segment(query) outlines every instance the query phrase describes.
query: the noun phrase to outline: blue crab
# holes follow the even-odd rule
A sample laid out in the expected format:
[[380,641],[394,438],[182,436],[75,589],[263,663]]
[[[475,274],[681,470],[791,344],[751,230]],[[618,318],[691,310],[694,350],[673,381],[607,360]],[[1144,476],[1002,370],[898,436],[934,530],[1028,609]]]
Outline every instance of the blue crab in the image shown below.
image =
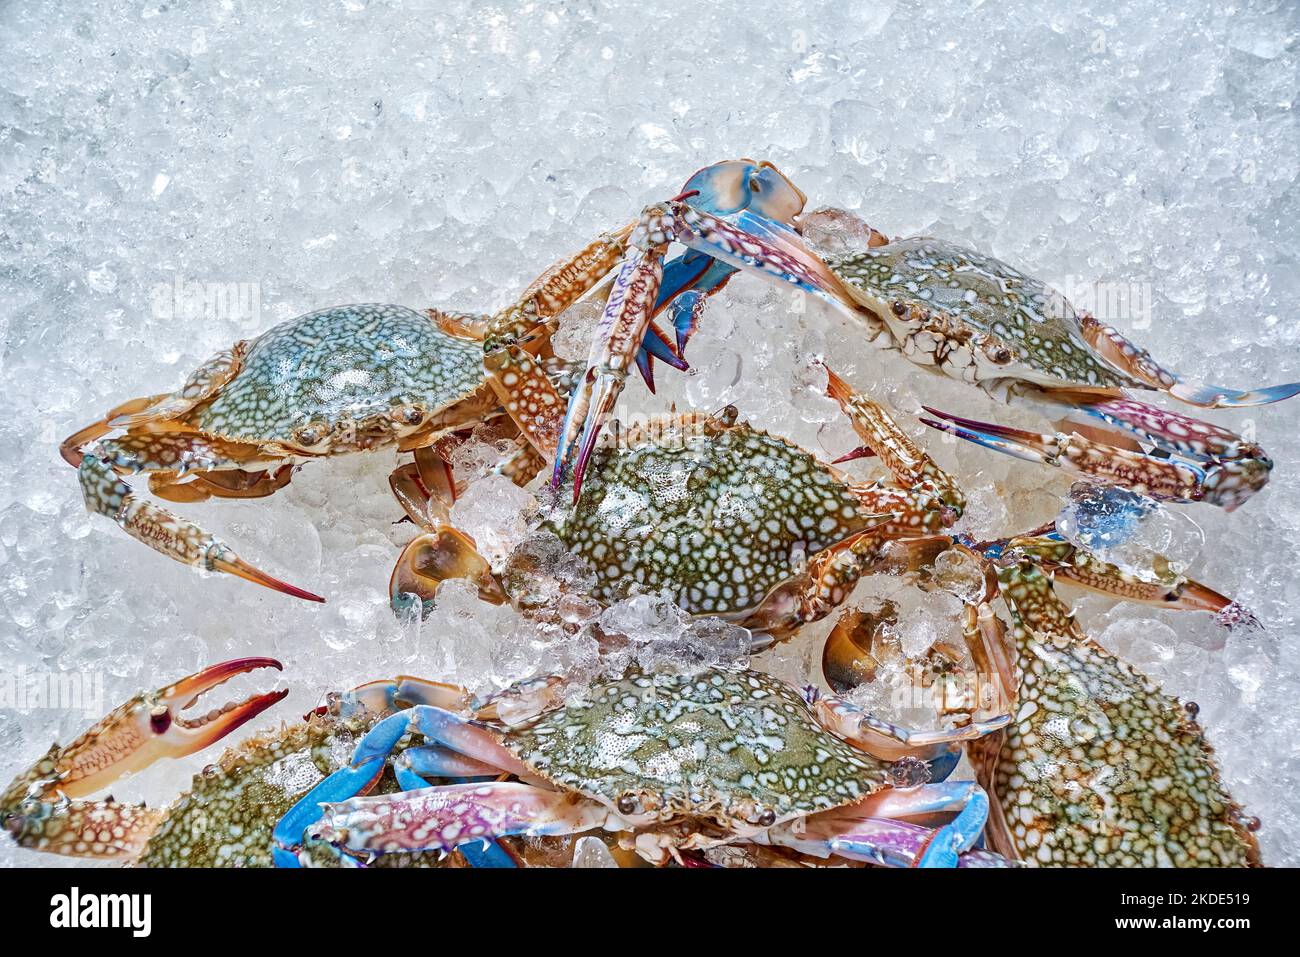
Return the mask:
[[[1163,693],[1147,676],[1109,653],[1084,634],[1053,589],[1053,559],[1060,557],[1060,542],[1049,535],[1032,535],[988,543],[954,543],[955,555],[965,558],[984,583],[980,597],[966,605],[964,636],[970,655],[965,720],[949,730],[917,732],[833,706],[834,718],[881,750],[892,745],[920,754],[962,743],[993,803],[985,838],[990,848],[1011,859],[1044,866],[1258,866],[1257,821],[1246,816],[1223,787],[1211,748],[1195,720],[1197,709]],[[1138,599],[1190,610],[1221,610],[1228,600],[1195,582],[1170,595],[1139,590]],[[1122,596],[1131,585],[1094,560],[1089,586]],[[989,603],[1000,596],[1010,613],[1009,626],[996,615]],[[844,648],[831,652],[841,671],[852,669]]]
[[[1038,434],[976,422],[928,409],[944,421],[927,423],[989,447],[1075,471],[1095,481],[1121,484],[1160,498],[1208,502],[1233,510],[1266,483],[1272,463],[1258,446],[1222,428],[1132,399],[1125,390],[1155,390],[1201,407],[1242,407],[1276,402],[1300,393],[1300,382],[1244,392],[1190,381],[1168,370],[1110,326],[1077,311],[1051,288],[994,258],[943,240],[923,238],[891,240],[843,210],[826,210],[784,219],[770,215],[761,196],[719,214],[692,206],[686,194],[646,208],[628,241],[630,252],[617,277],[582,380],[573,392],[556,460],[555,482],[572,463],[576,496],[599,429],[621,389],[629,358],[645,333],[669,244],[676,241],[737,269],[747,269],[815,295],[864,324],[872,339],[898,350],[915,363],[997,394],[1020,394],[1062,405],[1091,419],[1068,432]],[[816,251],[806,236],[843,229],[846,221],[862,239],[856,248]],[[732,164],[726,162],[696,173],[693,184],[731,184]],[[1145,453],[1139,442],[1156,446],[1158,454]]]
[[[328,845],[345,858],[368,864],[390,854],[447,851],[507,836],[554,836],[601,830],[624,835],[624,843],[653,864],[682,861],[693,852],[735,844],[780,846],[808,855],[892,865],[990,866],[1004,861],[975,847],[988,809],[984,793],[972,782],[942,782],[954,761],[879,760],[823,727],[803,696],[776,678],[751,670],[706,669],[690,675],[635,672],[573,690],[561,678],[531,679],[465,712],[419,704],[380,723],[358,744],[352,769],[382,761],[393,743],[413,731],[424,736],[426,747],[404,750],[401,759],[425,774],[473,778],[464,784],[424,787],[399,793],[353,797],[354,771],[344,769],[308,794],[277,829],[279,859],[290,865],[311,848]],[[938,816],[950,818],[936,829],[906,819],[932,820]]]
[[[263,867],[273,865],[273,828],[319,782],[347,769],[354,744],[382,720],[410,704],[402,695],[455,707],[465,702],[459,689],[411,678],[372,682],[345,693],[332,693],[303,719],[240,740],[194,777],[190,790],[169,804],[154,807],[85,798],[164,757],[180,757],[197,752],[228,735],[283,698],[287,691],[264,694],[188,717],[198,698],[236,675],[281,665],[272,659],[240,659],[213,666],[156,691],[139,694],[110,713],[66,747],[55,744],[41,760],[16,778],[0,796],[0,826],[22,847],[48,853],[150,867]],[[506,841],[485,848],[467,847],[460,854],[394,855],[383,862],[392,866],[431,866],[441,864],[504,867],[566,861],[570,848]],[[392,791],[410,783],[408,765],[397,758],[346,772],[357,791]],[[317,854],[313,864],[337,865],[334,854]]]
[[[892,483],[859,483],[790,442],[738,422],[735,408],[717,416],[697,413],[670,416],[627,431],[595,455],[586,494],[570,507],[558,500],[539,526],[557,537],[569,554],[585,561],[596,577],[592,597],[607,605],[636,593],[663,593],[689,614],[723,617],[776,640],[829,613],[848,593],[861,575],[887,561],[885,546],[900,542],[909,562],[924,559],[908,555],[907,544],[940,533],[960,515],[965,500],[953,482],[894,422],[878,404],[856,392],[829,369],[827,393],[838,401],[865,445],[845,458],[875,454],[892,470]],[[482,598],[503,602],[507,592],[468,538],[449,525],[414,539],[403,552],[390,586],[395,609],[407,607],[413,596],[432,601],[440,582],[453,576],[477,582]]]
[[551,377],[564,374],[548,348],[559,314],[598,281],[622,253],[625,230],[602,236],[534,281],[517,302],[488,317],[378,304],[352,305],[321,310],[281,323],[254,339],[239,342],[200,365],[177,392],[130,400],[64,441],[61,454],[78,470],[88,510],[111,517],[126,533],[179,562],[240,577],[300,598],[323,601],[319,596],[279,581],[242,560],[229,545],[164,508],[136,496],[123,477],[145,472],[154,495],[178,503],[214,497],[266,497],[287,485],[298,463],[324,456],[391,446],[415,453],[415,461],[399,467],[390,478],[395,494],[413,519],[428,525],[455,490],[444,452],[460,433],[489,419],[508,417],[514,448],[499,465],[502,472],[525,483],[549,460],[563,402]]
[[[603,234],[574,255],[548,268],[513,304],[489,316],[378,304],[343,306],[299,316],[217,354],[195,370],[177,392],[128,401],[64,441],[61,454],[79,471],[88,510],[109,516],[130,535],[177,561],[247,579],[300,598],[321,601],[321,597],[276,579],[241,559],[228,544],[134,493],[122,477],[146,472],[154,495],[176,502],[270,495],[287,484],[296,465],[311,458],[394,445],[416,458],[392,473],[393,490],[413,521],[429,528],[437,522],[456,489],[444,452],[459,432],[504,412],[512,422],[516,447],[499,466],[511,478],[525,483],[554,458],[565,403],[553,379],[563,375],[549,349],[549,338],[566,308],[598,287],[624,257],[632,225]],[[722,288],[735,269],[706,255],[690,251],[662,266],[662,294],[650,307],[632,357],[652,390],[654,358],[684,370],[681,352],[695,326],[703,299]],[[754,203],[776,221],[789,222],[803,208],[804,196],[770,165],[744,160],[709,169],[686,189],[699,205],[724,214]],[[664,311],[672,318],[674,342],[650,320]]]
[[[281,700],[287,692],[261,694],[202,713],[189,712],[201,696],[237,675],[265,668],[281,668],[274,659],[246,658],[215,665],[158,690],[140,693],[110,713],[66,747],[55,744],[41,760],[14,780],[0,796],[0,824],[20,846],[53,854],[156,865],[217,863],[228,855],[228,864],[260,850],[244,844],[230,826],[251,824],[266,793],[254,796],[243,785],[244,757],[233,757],[217,774],[197,776],[192,794],[167,808],[86,799],[124,775],[141,769],[164,757],[182,757],[207,747]],[[213,800],[215,779],[240,781]],[[301,728],[308,738],[314,729]],[[262,853],[269,855],[269,840]]]

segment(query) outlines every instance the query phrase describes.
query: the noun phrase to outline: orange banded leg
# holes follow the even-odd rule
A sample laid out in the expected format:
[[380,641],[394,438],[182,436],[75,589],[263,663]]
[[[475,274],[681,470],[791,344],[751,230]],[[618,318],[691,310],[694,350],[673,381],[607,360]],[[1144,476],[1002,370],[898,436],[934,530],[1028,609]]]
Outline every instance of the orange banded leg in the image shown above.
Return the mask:
[[1165,392],[1189,404],[1207,408],[1246,407],[1270,404],[1300,394],[1300,382],[1243,391],[1183,379],[1154,360],[1147,351],[1133,343],[1113,327],[1086,314],[1080,317],[1080,326],[1084,339],[1110,363],[1154,389]]
[[[83,455],[79,471],[84,498],[88,511],[108,516],[131,536],[167,556],[184,564],[233,575],[295,597],[323,603],[323,598],[274,578],[242,560],[229,545],[204,531],[200,526],[182,519],[166,509],[136,496],[130,486],[119,477],[116,467],[123,468],[111,442]],[[111,456],[108,461],[101,459],[99,455]]]
[[[838,402],[865,445],[837,461],[873,455],[877,455],[890,471],[898,485],[907,490],[930,493],[922,498],[911,496],[911,504],[906,506],[902,521],[915,534],[920,531],[937,531],[952,524],[960,517],[965,505],[964,497],[954,480],[905,434],[893,419],[878,403],[856,392],[828,367],[823,365],[828,376],[827,395]],[[937,496],[943,507],[935,508],[923,501]],[[874,501],[869,506],[877,507]]]

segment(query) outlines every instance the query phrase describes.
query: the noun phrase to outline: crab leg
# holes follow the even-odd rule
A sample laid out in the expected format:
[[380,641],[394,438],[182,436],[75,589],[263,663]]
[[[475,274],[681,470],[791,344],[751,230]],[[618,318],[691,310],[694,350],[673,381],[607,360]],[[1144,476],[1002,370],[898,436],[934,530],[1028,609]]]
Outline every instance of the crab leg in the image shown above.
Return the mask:
[[990,719],[973,721],[963,726],[945,730],[915,731],[878,719],[845,699],[828,695],[819,698],[814,705],[817,716],[829,730],[865,751],[883,760],[898,760],[907,756],[935,762],[941,767],[947,766],[949,771],[956,764],[963,744],[1000,730],[1011,722],[1011,714],[1005,710]]
[[1029,461],[1059,467],[1092,481],[1119,485],[1157,498],[1186,502],[1206,501],[1231,511],[1266,483],[1271,464],[1267,459],[1250,458],[1239,461],[1216,462],[1205,467],[1199,464],[1157,457],[1092,441],[1077,432],[1047,434],[981,422],[926,407],[927,412],[945,421],[922,419],[925,424],[983,446]]
[[194,371],[178,391],[146,408],[130,413],[121,412],[110,418],[108,424],[114,428],[125,428],[158,419],[175,419],[189,411],[198,404],[214,396],[237,375],[243,366],[250,343],[242,339],[229,349],[224,350],[207,360]]
[[323,806],[323,820],[307,829],[309,840],[326,843],[351,856],[366,857],[395,852],[451,851],[466,845],[514,835],[535,837],[571,834],[608,826],[614,816],[599,803],[567,793],[517,782],[452,784],[396,794],[362,797]]
[[555,264],[530,284],[519,301],[494,315],[487,322],[483,340],[485,369],[490,383],[502,405],[536,449],[550,459],[554,452],[564,404],[536,357],[527,347],[539,348],[545,333],[545,321],[560,314],[600,282],[623,257],[632,225],[602,235],[567,260]]
[[1178,575],[1165,580],[1145,580],[1132,575],[1077,548],[1054,533],[1015,537],[1001,542],[987,544],[983,548],[995,547],[1000,551],[1017,551],[1034,561],[1053,579],[1124,600],[1167,608],[1210,612],[1226,627],[1259,624],[1249,610],[1200,582]]
[[[864,443],[865,452],[879,457],[903,489],[928,493],[920,503],[904,509],[897,521],[901,525],[900,532],[918,534],[923,531],[937,531],[952,524],[960,517],[966,502],[955,481],[906,435],[879,404],[856,392],[824,363],[819,363],[828,375],[827,395],[837,401]],[[943,503],[941,508],[933,507],[933,495]],[[871,505],[877,507],[882,504],[873,499]],[[856,457],[863,453],[855,451],[851,456]]]
[[[536,778],[484,729],[436,704],[417,703],[376,723],[358,743],[350,763],[317,784],[282,817],[273,831],[274,855],[277,866],[297,866],[303,836],[321,817],[324,806],[368,793],[382,774],[387,761],[401,739],[413,732],[423,735],[430,744],[417,750],[416,756],[395,766],[400,785],[428,789],[419,773],[449,772],[459,777],[509,773],[529,781]],[[451,687],[402,679],[394,692],[394,700],[410,700],[413,692],[427,700],[453,706],[464,705],[463,691]],[[308,835],[308,841],[325,840],[313,832]]]
[[[989,811],[987,794],[973,781],[925,785],[908,791],[886,790],[873,795],[854,805],[810,816],[794,825],[783,825],[768,831],[766,840],[817,857],[837,856],[892,867],[974,867],[1007,866],[1010,862],[994,853],[975,849]],[[895,818],[930,817],[956,810],[956,816],[938,830]]]
[[[616,276],[588,360],[586,373],[571,396],[556,456],[553,486],[558,487],[572,458],[575,502],[580,495],[582,477],[602,425],[613,408],[655,311],[664,270],[663,257],[669,245],[676,240],[736,268],[750,268],[813,292],[821,288],[819,284],[836,282],[822,262],[801,246],[789,247],[784,235],[796,236],[788,228],[759,217],[744,223],[761,222],[781,231],[779,244],[732,225],[727,219],[699,210],[678,199],[646,207],[628,242],[630,254]],[[747,210],[735,217],[752,217]]]
[[1080,329],[1085,340],[1107,360],[1128,374],[1157,390],[1163,391],[1189,404],[1209,408],[1246,407],[1270,404],[1300,394],[1300,383],[1292,383],[1248,391],[1233,390],[1225,387],[1184,380],[1155,361],[1146,350],[1136,345],[1111,326],[1101,322],[1091,315],[1083,314],[1080,318]]
[[450,465],[440,452],[430,447],[422,447],[414,451],[414,461],[400,466],[390,474],[390,488],[408,517],[421,528],[431,532],[448,520],[448,508],[455,502],[456,494],[455,481]]
[[199,697],[237,675],[263,668],[281,668],[272,658],[244,658],[212,666],[154,692],[142,692],[110,713],[66,747],[54,745],[38,763],[15,779],[0,798],[0,820],[19,846],[70,856],[125,860],[136,857],[165,815],[165,810],[115,802],[78,800],[105,787],[122,776],[140,770],[165,757],[181,757],[200,751],[283,699],[288,690],[259,694],[190,719],[185,712]]
[[[451,783],[463,783],[466,778],[497,777],[501,772],[499,768],[467,756],[443,745],[429,745],[422,747],[405,749],[394,762],[394,775],[403,791],[413,791],[429,787],[433,784],[425,776],[449,779]],[[481,846],[467,845],[460,847],[461,854],[473,868],[512,868],[516,866],[514,858],[495,841],[488,841]],[[445,686],[409,678],[399,679],[398,696],[409,700],[412,696],[412,683],[424,690],[433,689],[434,695],[420,694],[421,704],[432,705],[436,701],[445,699]]]
[[274,578],[239,558],[230,546],[204,531],[200,526],[182,519],[165,509],[137,497],[128,484],[121,479],[113,467],[93,454],[87,453],[82,456],[79,471],[84,498],[89,511],[108,516],[131,536],[165,555],[184,564],[233,575],[295,597],[322,603],[322,597]]

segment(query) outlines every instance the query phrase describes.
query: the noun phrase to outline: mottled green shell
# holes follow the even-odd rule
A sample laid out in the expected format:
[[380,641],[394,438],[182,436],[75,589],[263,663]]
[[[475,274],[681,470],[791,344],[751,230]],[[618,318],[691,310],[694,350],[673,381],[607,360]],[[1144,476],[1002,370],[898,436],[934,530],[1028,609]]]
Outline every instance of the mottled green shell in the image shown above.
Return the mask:
[[559,785],[619,808],[621,798],[655,810],[662,820],[681,818],[709,819],[726,828],[738,821],[760,822],[770,810],[764,826],[853,802],[889,784],[889,767],[823,730],[799,695],[781,680],[756,671],[711,669],[690,676],[633,673],[620,680],[593,684],[579,699],[508,735],[506,745],[537,773]]
[[627,446],[609,447],[594,455],[579,503],[549,526],[573,552],[588,560],[598,574],[597,597],[610,604],[635,592],[662,592],[689,613],[737,616],[752,611],[772,589],[800,572],[800,555],[808,557],[872,525],[869,514],[827,468],[798,446],[743,425],[719,426],[666,432]]
[[353,741],[351,734],[339,736],[334,722],[316,719],[253,737],[228,750],[220,760],[193,778],[192,790],[179,798],[150,838],[138,862],[143,867],[271,867],[271,834],[276,823],[308,789],[349,760]]
[[1239,818],[1237,808],[1220,781],[1211,750],[1197,724],[1177,700],[1163,693],[1149,678],[1088,640],[1037,641],[1016,621],[1023,705],[1001,748],[996,787],[1007,825],[1022,858],[1047,866],[1173,867],[1258,865],[1258,849]]
[[[857,300],[889,325],[905,354],[919,362],[936,365],[950,375],[970,381],[1015,378],[1049,385],[1118,386],[1132,383],[1130,379],[1103,361],[1082,338],[1076,311],[1057,291],[997,259],[940,239],[910,238],[846,254],[828,254],[824,260]],[[998,353],[998,345],[1010,350],[1009,361],[991,361]],[[937,351],[930,339],[943,339]],[[943,330],[938,336],[924,326]]]
[[207,434],[250,441],[296,441],[295,431],[307,425],[361,423],[385,416],[394,408],[416,405],[431,415],[473,394],[484,382],[481,345],[447,335],[428,317],[400,305],[362,304],[321,310],[281,323],[253,341],[241,370],[212,401],[195,411],[195,424]]

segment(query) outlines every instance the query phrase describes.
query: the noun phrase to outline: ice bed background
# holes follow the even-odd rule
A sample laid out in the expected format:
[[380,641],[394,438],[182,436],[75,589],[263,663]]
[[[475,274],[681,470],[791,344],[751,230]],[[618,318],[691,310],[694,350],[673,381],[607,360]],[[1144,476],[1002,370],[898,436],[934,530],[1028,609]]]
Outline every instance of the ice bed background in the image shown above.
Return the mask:
[[[509,614],[455,593],[422,627],[397,622],[387,608],[386,579],[399,546],[410,534],[386,488],[391,452],[311,464],[273,499],[182,507],[261,567],[329,597],[325,606],[297,602],[233,579],[201,578],[84,513],[75,474],[58,459],[57,441],[124,398],[172,389],[207,355],[284,319],[328,305],[365,301],[496,309],[547,264],[678,188],[698,166],[743,154],[775,161],[819,204],[853,207],[890,235],[932,233],[971,243],[1073,291],[1097,281],[1150,291],[1150,328],[1128,329],[1161,360],[1189,375],[1238,387],[1300,379],[1299,17],[1291,3],[1024,4],[1012,3],[528,3],[224,3],[7,4],[0,8],[0,325],[4,338],[0,419],[0,665],[10,678],[68,672],[102,682],[104,708],[210,662],[248,654],[280,657],[291,696],[261,721],[296,720],[328,689],[405,671],[490,686],[566,652],[531,641]],[[1205,532],[1193,574],[1247,603],[1268,626],[1263,634],[1226,635],[1207,615],[1180,615],[1077,597],[1088,631],[1182,697],[1197,701],[1234,795],[1259,817],[1266,863],[1300,862],[1296,604],[1300,474],[1295,403],[1208,416],[1255,432],[1276,461],[1272,484],[1233,516],[1205,506],[1185,510]],[[808,357],[828,354],[839,372],[914,423],[919,400],[987,420],[1045,424],[1033,411],[1001,405],[861,343],[856,329],[821,307],[744,275],[710,306],[686,376],[660,368],[660,397],[631,382],[624,411],[737,404],[748,419],[831,456],[852,447],[851,433],[808,387]],[[915,424],[915,431],[971,493],[969,527],[991,537],[1051,519],[1070,483],[1057,473],[949,442]],[[0,714],[0,780],[89,725],[91,714],[12,702]],[[155,290],[181,282],[255,284],[258,314],[168,318]],[[144,773],[114,789],[116,798],[171,798],[216,751]],[[794,679],[814,675],[825,625],[755,662]],[[471,489],[458,514],[471,525],[511,498],[490,482]],[[911,622],[912,639],[945,624],[923,606]],[[57,863],[1,842],[0,862]]]

